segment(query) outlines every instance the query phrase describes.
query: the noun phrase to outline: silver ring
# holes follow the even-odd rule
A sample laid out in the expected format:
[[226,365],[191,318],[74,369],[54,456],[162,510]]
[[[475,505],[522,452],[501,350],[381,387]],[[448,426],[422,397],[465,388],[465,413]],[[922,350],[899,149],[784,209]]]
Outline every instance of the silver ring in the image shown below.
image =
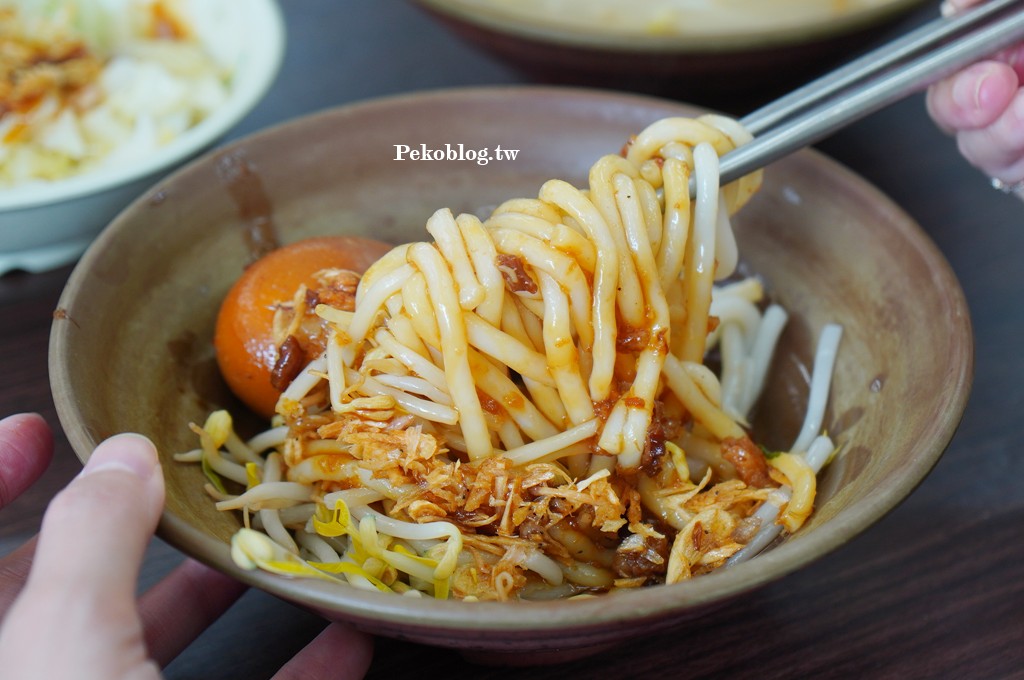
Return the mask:
[[991,178],[990,182],[992,187],[1001,192],[1008,194],[1017,194],[1024,191],[1024,180],[1013,183],[1008,183],[996,178]]

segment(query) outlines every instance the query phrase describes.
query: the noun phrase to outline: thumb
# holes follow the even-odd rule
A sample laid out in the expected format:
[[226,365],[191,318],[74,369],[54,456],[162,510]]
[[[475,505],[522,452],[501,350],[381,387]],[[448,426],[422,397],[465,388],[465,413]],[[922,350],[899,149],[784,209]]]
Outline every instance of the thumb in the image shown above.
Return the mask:
[[33,563],[26,585],[7,615],[0,630],[0,665],[14,677],[157,678],[158,672],[148,658],[135,601],[135,587],[143,554],[158,521],[164,498],[163,479],[155,446],[147,439],[138,435],[117,435],[98,446],[79,476],[54,498],[45,513]]
[[97,447],[79,476],[54,498],[46,511],[27,588],[41,586],[51,593],[54,588],[67,588],[70,595],[87,591],[101,601],[133,602],[140,565],[147,545],[156,527],[164,501],[163,477],[154,445],[142,435],[124,434],[110,438]]

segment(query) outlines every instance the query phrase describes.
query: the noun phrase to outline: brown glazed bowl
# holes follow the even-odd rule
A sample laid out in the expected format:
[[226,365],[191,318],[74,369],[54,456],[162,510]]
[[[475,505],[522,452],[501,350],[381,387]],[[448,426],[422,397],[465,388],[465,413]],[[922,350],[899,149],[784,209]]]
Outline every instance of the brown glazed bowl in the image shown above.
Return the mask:
[[[540,603],[477,603],[404,598],[240,569],[230,560],[228,540],[241,523],[236,515],[218,513],[204,491],[200,466],[175,463],[171,455],[197,446],[187,423],[202,422],[213,408],[243,409],[228,393],[215,367],[211,339],[219,302],[249,260],[256,235],[270,227],[286,242],[313,235],[353,233],[396,242],[427,239],[423,224],[437,206],[474,212],[513,196],[535,196],[543,181],[554,176],[582,184],[589,166],[603,154],[617,152],[628,135],[665,116],[694,113],[684,105],[637,96],[540,87],[441,91],[374,101],[329,110],[250,136],[201,158],[143,194],[102,233],[69,278],[53,328],[50,355],[52,389],[62,425],[78,456],[85,461],[101,439],[122,431],[142,432],[158,444],[169,491],[159,535],[182,551],[258,588],[337,620],[349,621],[373,633],[487,655],[488,661],[537,662],[566,659],[686,621],[810,563],[868,528],[908,495],[937,462],[962,416],[972,375],[972,335],[964,295],[945,259],[909,216],[866,182],[818,153],[802,151],[767,169],[765,187],[735,220],[744,265],[764,276],[769,293],[791,312],[756,425],[756,437],[767,444],[792,440],[800,425],[807,388],[803,375],[823,324],[838,321],[844,330],[825,425],[840,451],[821,476],[816,512],[802,530],[752,561],[677,585],[642,589],[589,599]],[[395,161],[395,143],[437,148],[447,144],[520,150],[515,162]]]
[[[543,11],[535,3],[506,0],[503,6],[477,0],[413,0],[420,7],[463,40],[521,70],[539,82],[614,88],[660,95],[729,110],[728,104],[747,105],[788,91],[860,51],[888,27],[926,0],[860,0],[837,3],[821,0],[713,0],[700,7],[695,3],[685,9],[688,21],[677,26],[644,30],[622,19],[643,9],[653,16],[687,3],[648,1],[631,4],[626,0],[616,2],[621,19],[600,24],[580,20],[568,7],[590,2],[582,0],[543,3]],[[742,8],[745,2],[751,9],[775,5],[777,9],[760,18],[754,11],[744,24],[724,25],[708,18],[709,8],[722,7]]]

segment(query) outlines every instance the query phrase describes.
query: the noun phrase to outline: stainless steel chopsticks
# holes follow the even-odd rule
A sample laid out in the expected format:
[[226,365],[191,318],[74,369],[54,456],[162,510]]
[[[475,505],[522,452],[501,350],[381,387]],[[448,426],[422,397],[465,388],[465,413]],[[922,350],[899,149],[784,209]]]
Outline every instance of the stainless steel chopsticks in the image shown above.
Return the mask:
[[756,138],[722,157],[720,171],[722,185],[822,139],[842,127],[916,92],[970,64],[1024,39],[1024,0],[992,0],[951,17],[933,20],[905,36],[875,50],[746,116],[740,121]]

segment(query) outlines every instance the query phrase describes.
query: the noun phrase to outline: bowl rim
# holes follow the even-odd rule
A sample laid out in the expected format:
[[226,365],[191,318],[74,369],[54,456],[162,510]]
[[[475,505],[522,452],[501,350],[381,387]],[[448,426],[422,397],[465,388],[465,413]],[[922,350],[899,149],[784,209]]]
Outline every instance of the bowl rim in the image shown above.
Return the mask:
[[[397,624],[416,631],[412,640],[427,635],[441,645],[447,634],[472,630],[492,634],[522,631],[555,631],[571,625],[572,634],[584,638],[587,630],[597,630],[611,623],[656,623],[705,605],[716,605],[790,575],[838,548],[895,509],[926,477],[945,451],[963,416],[973,375],[973,333],[965,295],[947,259],[914,219],[878,188],[840,163],[811,148],[796,152],[884,203],[898,219],[898,229],[914,242],[921,257],[928,261],[934,285],[944,284],[950,292],[951,316],[963,322],[949,331],[961,334],[960,355],[950,355],[942,407],[920,440],[933,444],[933,453],[911,460],[902,479],[888,494],[862,497],[851,512],[830,521],[830,530],[783,543],[747,562],[682,583],[618,592],[590,599],[541,602],[473,602],[409,598],[333,585],[310,579],[290,579],[258,570],[246,571],[231,561],[229,544],[208,535],[165,510],[160,519],[157,535],[179,550],[244,583],[328,616],[337,616],[386,633]],[[522,97],[540,97],[556,100],[588,98],[611,105],[652,106],[685,113],[689,104],[655,97],[596,89],[531,85],[513,86],[460,87],[401,94],[360,101],[317,111],[264,128],[190,162],[137,198],[94,241],[72,273],[60,297],[58,308],[70,311],[91,265],[108,242],[130,226],[129,212],[180,175],[191,173],[211,157],[259,143],[261,138],[326,117],[420,105],[426,101],[489,98],[517,101]],[[49,346],[51,388],[58,417],[75,454],[84,462],[97,443],[82,422],[80,411],[69,390],[72,325],[54,319]],[[493,638],[483,636],[446,645],[495,650]],[[566,638],[552,638],[551,647],[561,647]],[[610,598],[629,605],[609,607]]]
[[247,15],[247,32],[260,40],[253,49],[246,50],[243,62],[236,70],[229,96],[216,110],[172,141],[137,162],[98,169],[51,182],[22,185],[0,190],[0,211],[14,211],[67,201],[86,195],[102,192],[152,175],[184,158],[189,158],[211,144],[243,118],[266,93],[277,76],[285,54],[286,28],[282,12],[276,0],[248,0]]
[[501,10],[487,7],[469,8],[458,0],[413,0],[446,18],[464,22],[476,27],[519,38],[570,48],[651,54],[672,54],[681,56],[689,54],[728,53],[800,44],[853,32],[918,5],[926,0],[886,0],[881,4],[846,13],[839,16],[791,26],[778,27],[768,31],[715,31],[702,34],[670,35],[645,35],[608,32],[591,32],[581,29],[546,25],[539,20],[532,21],[505,14]]

